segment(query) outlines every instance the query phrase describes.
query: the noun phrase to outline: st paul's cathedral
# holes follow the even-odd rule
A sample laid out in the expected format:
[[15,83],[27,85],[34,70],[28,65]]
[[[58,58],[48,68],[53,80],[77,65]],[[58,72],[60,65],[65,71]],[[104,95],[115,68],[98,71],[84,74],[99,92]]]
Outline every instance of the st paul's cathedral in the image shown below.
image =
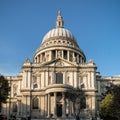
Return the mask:
[[110,84],[120,84],[120,77],[111,77],[113,76],[105,77],[101,76],[99,72],[97,72],[97,67],[93,60],[86,61],[86,56],[83,51],[78,44],[73,34],[69,30],[64,27],[64,22],[60,12],[59,10],[56,21],[56,27],[51,30],[43,37],[42,42],[39,48],[34,52],[33,59],[32,63],[28,57],[22,66],[22,71],[16,76],[6,76],[7,80],[8,80],[11,87],[11,91],[9,97],[6,104],[2,104],[2,108],[1,113],[7,115],[8,120],[12,116],[20,117],[31,118],[31,120],[39,120],[54,119],[65,120],[70,119],[68,120],[73,120],[77,114],[81,119],[86,120],[91,117],[96,118],[99,111],[99,107],[101,100],[102,95],[105,91],[106,86],[110,86]]

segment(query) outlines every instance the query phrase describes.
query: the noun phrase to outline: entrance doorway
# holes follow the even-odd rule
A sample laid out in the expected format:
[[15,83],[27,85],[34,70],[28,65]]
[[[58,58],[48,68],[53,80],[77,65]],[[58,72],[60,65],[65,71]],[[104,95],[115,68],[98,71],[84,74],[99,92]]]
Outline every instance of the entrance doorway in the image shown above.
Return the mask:
[[57,116],[60,117],[62,116],[62,104],[57,104]]

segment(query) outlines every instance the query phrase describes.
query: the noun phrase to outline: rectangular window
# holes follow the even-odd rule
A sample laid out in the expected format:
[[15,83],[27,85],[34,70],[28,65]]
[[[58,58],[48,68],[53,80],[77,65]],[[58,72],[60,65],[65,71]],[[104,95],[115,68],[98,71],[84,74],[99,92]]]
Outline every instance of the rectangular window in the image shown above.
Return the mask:
[[52,59],[55,59],[56,57],[56,53],[54,49],[52,52]]
[[56,73],[56,84],[63,84],[63,74],[61,73]]
[[49,76],[48,79],[48,85],[52,84],[51,83],[51,76]]
[[64,59],[67,59],[67,52],[68,51],[64,50]]

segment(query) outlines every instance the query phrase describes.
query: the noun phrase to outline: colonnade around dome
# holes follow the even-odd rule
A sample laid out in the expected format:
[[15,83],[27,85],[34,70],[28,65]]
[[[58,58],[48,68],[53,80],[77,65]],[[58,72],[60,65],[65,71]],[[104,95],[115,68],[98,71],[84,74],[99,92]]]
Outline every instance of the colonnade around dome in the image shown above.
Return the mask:
[[71,51],[67,49],[66,50],[60,49],[52,49],[54,50],[50,49],[47,51],[47,50],[44,52],[42,52],[36,55],[34,59],[34,63],[42,63],[54,60],[58,58],[64,59],[70,61],[70,62],[79,63],[77,64],[81,63],[85,63],[85,58],[81,55],[80,55],[79,51],[78,53],[74,50]]

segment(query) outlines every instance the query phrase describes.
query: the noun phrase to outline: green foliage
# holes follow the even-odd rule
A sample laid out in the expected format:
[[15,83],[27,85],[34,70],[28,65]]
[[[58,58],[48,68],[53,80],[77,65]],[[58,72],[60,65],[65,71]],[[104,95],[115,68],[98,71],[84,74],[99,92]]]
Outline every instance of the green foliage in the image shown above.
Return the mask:
[[111,113],[112,108],[111,108],[113,100],[113,95],[111,94],[110,94],[106,95],[106,96],[102,101],[100,106],[101,110],[101,114],[104,116],[106,116]]
[[0,75],[0,104],[3,103],[5,103],[7,98],[8,98],[9,93],[10,89],[9,85],[8,80],[5,79],[5,77]]
[[120,120],[120,86],[118,85],[112,85],[109,87],[107,87],[107,90],[106,95],[102,101],[100,106],[101,110],[101,115],[104,117],[109,117],[109,119],[112,118],[112,119],[115,118],[113,119],[118,118],[116,119]]

